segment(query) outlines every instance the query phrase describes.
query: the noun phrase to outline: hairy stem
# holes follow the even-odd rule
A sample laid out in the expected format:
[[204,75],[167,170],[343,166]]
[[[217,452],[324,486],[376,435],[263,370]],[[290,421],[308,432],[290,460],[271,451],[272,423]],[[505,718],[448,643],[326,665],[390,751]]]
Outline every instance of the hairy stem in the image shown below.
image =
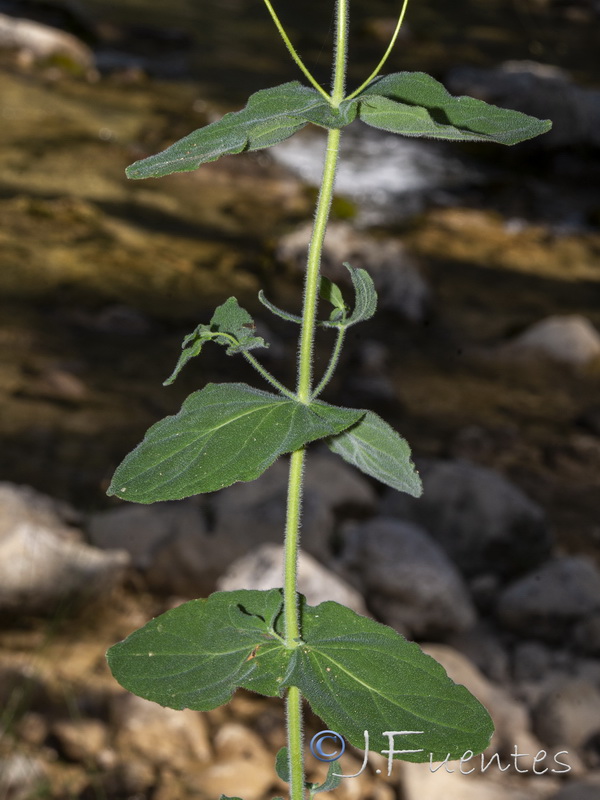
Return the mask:
[[[322,180],[308,255],[298,359],[297,401],[308,405],[311,401],[313,366],[313,354],[322,249],[332,201],[341,134],[339,129],[329,129]],[[300,517],[302,493],[302,476],[305,454],[305,447],[292,452],[290,463],[285,541],[284,609],[285,639],[287,648],[297,647],[301,636],[297,589],[297,570],[300,530]],[[290,800],[304,800],[304,774],[302,754],[303,746],[301,704],[301,696],[297,687],[290,687],[287,697],[287,731],[290,773]],[[348,10],[348,0],[336,0],[337,14],[337,29],[333,86],[331,100],[337,106],[342,100],[345,87],[345,71],[347,48]]]
[[264,0],[264,1],[276,27],[284,42],[292,58],[312,85],[326,100],[330,101],[330,98],[326,91],[322,88],[307,68],[292,44],[270,1],[271,0]]
[[344,341],[346,331],[346,327],[340,326],[337,331],[337,335],[335,345],[333,349],[327,369],[317,387],[312,394],[312,400],[316,399],[326,387],[334,373],[337,366]]
[[404,18],[409,0],[403,0],[403,3],[397,24],[387,49],[377,66],[365,81],[353,92],[349,95],[347,99],[352,99],[361,93],[379,74],[386,62],[394,46],[400,31]]
[[291,399],[295,400],[296,398],[295,394],[289,390],[274,377],[257,359],[248,352],[244,350],[243,354],[245,358],[256,370],[261,376],[283,395]]

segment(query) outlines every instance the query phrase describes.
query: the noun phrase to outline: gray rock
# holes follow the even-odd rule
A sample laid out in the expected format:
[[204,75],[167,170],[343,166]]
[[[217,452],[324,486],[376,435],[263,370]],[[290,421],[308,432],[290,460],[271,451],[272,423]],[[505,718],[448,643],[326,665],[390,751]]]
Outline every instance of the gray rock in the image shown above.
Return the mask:
[[584,652],[593,655],[600,655],[600,611],[588,615],[577,624],[573,638],[577,646]]
[[[256,481],[249,483],[239,483],[220,492],[214,498],[215,529],[214,534],[216,540],[221,542],[225,558],[222,571],[235,559],[247,554],[253,547],[263,543],[281,543],[284,535],[288,471],[287,459],[280,459]],[[334,525],[334,512],[339,510],[364,512],[373,509],[376,495],[370,484],[337,457],[309,453],[306,471],[302,518],[302,548],[325,564],[331,556],[331,541]]]
[[[218,581],[216,586],[220,590],[252,589],[263,590],[281,587],[283,583],[283,562],[284,546],[265,544],[252,553],[234,562]],[[362,597],[359,592],[322,565],[308,554],[301,551],[299,555],[298,570],[298,591],[305,595],[309,604],[313,606],[328,600],[337,602],[350,608],[360,614],[366,615],[367,611]]]
[[466,629],[475,623],[475,613],[461,576],[442,550],[423,530],[412,524],[380,517],[361,524],[349,524],[342,530],[343,550],[339,567],[342,575],[353,575],[362,582],[363,593],[372,609],[384,622],[413,637],[437,637]]
[[183,597],[194,597],[207,595],[214,591],[217,577],[221,574],[229,558],[227,538],[218,539],[207,531],[206,518],[208,501],[202,496],[174,502],[158,503],[146,506],[128,505],[91,515],[88,525],[88,537],[94,545],[105,548],[121,547],[127,550],[134,566],[144,572],[149,586],[154,590]]
[[471,576],[484,572],[505,576],[518,574],[538,564],[548,557],[552,542],[542,509],[515,486],[495,471],[463,461],[429,460],[418,464],[424,487],[423,496],[417,500],[405,494],[389,491],[384,496],[380,507],[383,514],[412,521],[425,528],[439,543],[466,575]]
[[88,600],[110,590],[120,580],[130,559],[125,551],[102,551],[82,543],[80,533],[65,525],[63,512],[67,508],[24,487],[12,487],[4,484],[0,492],[0,603],[0,611],[9,612],[54,614],[58,603],[67,598],[76,601]]
[[145,570],[150,568],[166,544],[189,532],[202,535],[206,532],[205,516],[207,502],[203,495],[180,501],[155,503],[150,505],[123,504],[113,509],[91,514],[87,523],[87,538],[94,546],[106,549],[125,549],[130,554],[132,563],[138,569]]
[[566,679],[542,695],[533,712],[533,725],[536,734],[546,745],[577,749],[582,749],[589,739],[600,734],[600,690],[592,684],[582,679]]
[[470,95],[489,102],[518,110],[542,118],[550,118],[553,123],[552,129],[537,141],[539,146],[545,149],[585,145],[600,146],[600,90],[576,86],[566,72],[558,68],[529,61],[509,61],[494,69],[463,66],[452,69],[445,80],[450,92]]
[[[236,559],[244,557],[264,543],[281,543],[284,537],[288,472],[287,459],[281,459],[256,481],[236,484],[210,496],[144,506],[126,506],[91,515],[88,525],[88,536],[91,542],[102,548],[122,547],[128,551],[136,568],[142,570],[152,589],[183,597],[206,596],[215,590],[218,579]],[[334,528],[334,512],[363,514],[374,509],[376,498],[374,488],[355,471],[335,456],[311,453],[306,473],[302,523],[302,547],[324,561],[331,556],[330,541]]]
[[447,643],[468,658],[474,666],[478,668],[484,675],[497,683],[507,683],[510,672],[508,655],[505,648],[494,631],[484,623],[478,623],[467,630],[450,637]]
[[576,623],[591,614],[600,610],[600,573],[591,560],[585,557],[565,557],[557,559],[530,573],[508,586],[499,597],[497,613],[502,625],[510,630],[550,642],[563,642],[570,633]]
[[62,538],[72,541],[82,541],[83,537],[77,527],[81,522],[81,515],[67,503],[55,499],[41,493],[26,485],[19,485],[6,482],[0,482],[0,541],[13,530],[14,526],[27,522],[54,532]]
[[[326,275],[335,282],[350,287],[351,283],[348,272],[342,264],[347,261],[355,268],[365,268],[372,277],[379,296],[379,306],[396,312],[413,321],[420,321],[424,316],[430,304],[430,291],[420,272],[407,253],[402,243],[397,239],[375,237],[364,232],[357,232],[350,224],[339,222],[329,226],[323,249],[323,265]],[[280,241],[277,251],[278,259],[304,272],[307,247],[312,233],[312,222],[299,228],[286,236]]]
[[581,367],[600,357],[600,335],[588,319],[579,315],[549,317],[533,325],[509,343],[501,348],[501,353],[521,357],[543,356],[575,367]]
[[513,677],[518,682],[539,682],[543,680],[554,665],[554,661],[552,652],[545,644],[535,641],[526,641],[518,644],[515,648],[513,655]]

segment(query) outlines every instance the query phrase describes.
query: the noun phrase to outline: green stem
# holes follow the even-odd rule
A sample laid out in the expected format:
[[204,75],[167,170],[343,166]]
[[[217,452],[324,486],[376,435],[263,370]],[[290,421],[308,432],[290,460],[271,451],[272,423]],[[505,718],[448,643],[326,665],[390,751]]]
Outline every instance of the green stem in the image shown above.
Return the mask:
[[[336,168],[338,160],[341,134],[339,129],[329,129],[322,180],[308,255],[301,330],[298,357],[297,401],[310,405],[312,391],[313,356],[322,248],[332,202]],[[304,447],[292,453],[290,463],[285,541],[284,610],[284,627],[286,647],[291,649],[299,646],[301,638],[297,588],[297,569],[300,533],[300,517],[302,493],[302,480],[305,452]],[[303,746],[301,704],[301,696],[297,687],[290,687],[287,697],[287,730],[290,771],[290,800],[304,800],[304,772],[302,754]],[[348,9],[348,0],[336,0],[337,12],[337,28],[332,96],[330,101],[336,106],[342,101],[345,88],[345,69],[347,49]]]
[[317,303],[320,279],[320,264],[323,244],[331,206],[341,135],[341,129],[328,129],[326,157],[312,235],[309,247],[305,284],[304,301],[300,342],[297,399],[304,403],[310,403],[313,365],[313,351],[317,310]]
[[312,400],[316,399],[322,392],[329,382],[334,373],[338,363],[346,332],[346,326],[339,326],[337,333],[337,337],[335,345],[331,355],[329,363],[325,373],[323,376],[321,381],[312,394]]
[[331,99],[325,90],[319,84],[307,68],[292,44],[270,1],[271,0],[264,0],[266,6],[290,54],[295,62],[309,81],[318,92],[329,102]]
[[[292,649],[298,646],[300,634],[297,592],[297,566],[299,542],[302,489],[302,477],[305,455],[305,448],[294,451],[291,455],[288,488],[285,546],[284,599],[284,634],[286,647]],[[304,794],[303,738],[302,733],[301,696],[298,687],[293,686],[288,689],[286,702],[287,712],[287,731],[290,785],[290,800],[303,800]]]
[[243,354],[245,358],[257,371],[260,375],[282,394],[292,400],[296,400],[296,395],[288,389],[282,384],[253,356],[248,352],[244,350]]
[[297,563],[300,529],[300,521],[302,490],[302,480],[305,452],[303,447],[291,453],[288,488],[285,541],[284,606],[284,632],[286,647],[292,649],[297,647],[300,634],[297,595]]
[[391,40],[381,60],[375,69],[365,81],[351,94],[345,99],[349,100],[352,99],[361,93],[379,74],[387,60],[394,46],[400,31],[404,18],[409,0],[404,0],[403,4],[397,24]]
[[291,800],[304,800],[304,775],[303,752],[302,719],[302,700],[299,688],[292,685],[288,691],[286,703],[288,734],[288,760],[290,780],[290,794]]

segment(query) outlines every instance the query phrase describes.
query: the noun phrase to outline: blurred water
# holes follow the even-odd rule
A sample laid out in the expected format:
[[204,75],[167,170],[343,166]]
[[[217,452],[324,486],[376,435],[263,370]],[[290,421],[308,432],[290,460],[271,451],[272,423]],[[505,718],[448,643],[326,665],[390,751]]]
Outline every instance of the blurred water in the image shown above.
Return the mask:
[[[452,202],[451,194],[453,190],[485,180],[483,169],[462,158],[458,149],[430,141],[400,137],[370,128],[358,122],[346,129],[342,137],[341,155],[336,184],[336,192],[351,198],[358,206],[358,224],[370,225],[397,222],[420,211],[431,201],[442,204]],[[325,149],[325,131],[308,130],[278,145],[270,151],[274,158],[292,170],[308,183],[316,186],[320,185]]]

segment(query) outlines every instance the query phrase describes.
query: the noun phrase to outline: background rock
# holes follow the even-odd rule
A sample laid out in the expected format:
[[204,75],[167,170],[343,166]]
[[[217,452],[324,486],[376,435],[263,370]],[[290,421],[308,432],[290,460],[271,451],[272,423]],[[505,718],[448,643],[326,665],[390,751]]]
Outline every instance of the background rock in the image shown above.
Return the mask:
[[[244,555],[259,544],[271,542],[280,544],[285,528],[285,516],[288,470],[287,459],[280,459],[256,481],[249,483],[239,483],[221,491],[214,498],[214,538],[222,549],[223,557],[222,573],[231,561]],[[334,529],[334,512],[363,514],[373,509],[376,496],[370,484],[339,458],[316,453],[309,454],[302,511],[302,548],[325,564],[331,555],[331,540]]]
[[66,57],[81,68],[88,70],[92,69],[94,65],[94,57],[92,51],[81,41],[71,34],[51,27],[32,20],[10,17],[4,14],[0,14],[0,48],[8,50],[15,50],[30,56],[34,60],[47,60],[59,56]]
[[583,556],[558,558],[530,573],[508,586],[499,597],[497,610],[498,618],[503,626],[521,634],[551,642],[564,641],[573,629],[574,624],[600,609],[600,573],[591,560]]
[[75,526],[81,522],[82,516],[73,508],[69,505],[39,492],[31,487],[4,482],[0,482],[0,540],[10,533],[16,526],[25,522],[50,530],[64,538],[74,541],[81,541],[82,537]]
[[0,541],[0,611],[6,612],[54,614],[59,602],[67,598],[79,601],[87,601],[102,593],[106,593],[121,580],[125,568],[129,563],[129,555],[124,551],[102,551],[77,542],[70,541],[52,530],[26,520],[14,524],[11,530],[5,530]]
[[505,575],[517,574],[543,561],[549,554],[552,540],[546,525],[543,510],[500,474],[490,469],[461,461],[428,460],[419,462],[418,466],[424,486],[423,496],[417,500],[406,495],[389,491],[385,493],[381,507],[383,514],[412,521],[425,528],[466,575],[474,575],[483,572]]
[[157,766],[164,765],[178,772],[197,773],[212,757],[206,719],[198,712],[187,709],[177,711],[173,709],[166,708],[131,694],[120,693],[112,699],[110,713],[116,749],[121,762],[142,761]]
[[600,335],[589,320],[579,315],[554,316],[540,321],[529,328],[506,345],[501,348],[501,353],[524,357],[543,356],[576,367],[581,367],[600,357]]
[[[372,277],[379,296],[379,307],[394,311],[413,321],[422,320],[430,303],[430,291],[423,277],[399,240],[390,238],[382,239],[363,232],[358,232],[348,223],[334,222],[329,225],[324,245],[322,261],[325,273],[330,279],[348,288],[347,297],[352,299],[350,274],[343,265],[347,260],[353,267],[366,269]],[[277,259],[304,271],[306,252],[312,230],[312,223],[302,226],[281,239],[277,251]]]
[[565,71],[557,67],[529,61],[508,61],[494,69],[462,66],[452,69],[446,77],[448,88],[454,93],[467,94],[492,103],[512,108],[542,118],[551,118],[553,123],[552,129],[537,141],[542,148],[588,145],[600,147],[600,90],[577,86]]
[[[284,549],[282,545],[265,544],[252,553],[234,562],[217,582],[217,589],[228,591],[239,589],[249,589],[264,590],[281,587],[283,583],[283,559]],[[335,601],[352,609],[358,613],[366,615],[367,611],[362,596],[344,581],[323,566],[308,554],[301,551],[299,555],[298,570],[298,591],[305,595],[309,604],[313,606],[328,600]]]
[[588,682],[580,679],[565,679],[544,694],[540,699],[533,713],[534,730],[541,740],[548,745],[562,747],[581,751],[591,738],[600,734],[600,690]]
[[409,636],[421,638],[441,636],[468,628],[475,622],[475,613],[460,575],[443,551],[423,530],[412,524],[388,518],[379,517],[360,524],[347,524],[342,533],[343,549],[339,566],[342,574],[351,576],[360,585],[371,609],[386,623]]

